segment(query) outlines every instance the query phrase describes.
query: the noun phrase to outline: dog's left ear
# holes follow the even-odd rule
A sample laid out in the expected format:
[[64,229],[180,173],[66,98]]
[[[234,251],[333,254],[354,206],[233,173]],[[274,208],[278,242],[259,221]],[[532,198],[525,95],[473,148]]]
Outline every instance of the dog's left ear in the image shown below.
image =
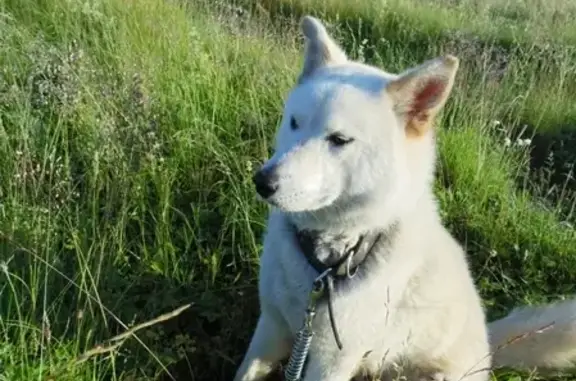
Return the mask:
[[401,74],[387,85],[386,90],[392,100],[395,111],[405,122],[406,135],[410,137],[417,137],[426,133],[431,126],[435,116],[441,110],[449,96],[453,86],[454,80],[460,62],[455,56],[447,55],[426,62]]
[[337,43],[330,37],[324,25],[317,18],[310,16],[304,16],[301,21],[301,29],[306,39],[306,44],[303,68],[298,80],[300,82],[313,74],[318,69],[325,66],[335,64],[342,63],[347,61],[347,56]]

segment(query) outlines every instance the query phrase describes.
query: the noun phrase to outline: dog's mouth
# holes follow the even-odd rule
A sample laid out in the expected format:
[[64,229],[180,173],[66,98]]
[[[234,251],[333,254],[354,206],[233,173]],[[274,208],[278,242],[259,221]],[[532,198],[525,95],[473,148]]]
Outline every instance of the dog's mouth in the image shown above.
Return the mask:
[[327,193],[315,199],[303,193],[294,193],[288,196],[275,195],[269,198],[264,199],[260,196],[258,198],[273,207],[284,212],[291,213],[297,213],[316,212],[332,205],[337,198],[332,195]]

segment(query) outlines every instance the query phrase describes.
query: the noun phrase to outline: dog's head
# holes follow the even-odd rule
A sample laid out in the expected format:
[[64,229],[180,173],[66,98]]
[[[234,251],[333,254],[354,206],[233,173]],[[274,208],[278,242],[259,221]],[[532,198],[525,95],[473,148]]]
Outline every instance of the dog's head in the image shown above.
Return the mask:
[[346,206],[376,199],[392,206],[414,201],[408,197],[428,186],[433,175],[434,147],[431,125],[435,116],[443,106],[451,90],[459,62],[455,57],[447,56],[428,61],[399,75],[389,74],[373,67],[349,60],[344,52],[328,34],[323,24],[315,18],[306,15],[300,25],[307,42],[303,67],[298,82],[287,98],[280,127],[276,136],[275,153],[253,177],[257,191],[262,198],[283,211],[292,213],[315,212],[329,208],[343,212]]

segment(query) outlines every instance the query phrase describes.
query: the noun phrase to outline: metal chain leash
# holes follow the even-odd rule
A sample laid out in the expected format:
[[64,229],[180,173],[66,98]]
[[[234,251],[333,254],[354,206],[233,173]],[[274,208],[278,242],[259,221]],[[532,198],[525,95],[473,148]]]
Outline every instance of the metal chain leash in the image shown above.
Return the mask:
[[316,313],[316,307],[319,301],[324,295],[326,291],[326,279],[331,276],[332,269],[328,269],[314,280],[313,286],[311,290],[303,324],[296,336],[293,346],[291,355],[285,371],[285,381],[300,381],[301,377],[308,354],[314,333],[312,328],[312,324]]

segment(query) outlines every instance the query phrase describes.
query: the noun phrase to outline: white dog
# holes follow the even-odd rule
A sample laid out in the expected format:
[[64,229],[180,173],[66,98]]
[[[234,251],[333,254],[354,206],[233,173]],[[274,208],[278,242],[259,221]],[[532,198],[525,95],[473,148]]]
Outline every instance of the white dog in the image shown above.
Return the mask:
[[336,278],[332,297],[334,317],[342,348],[338,346],[330,323],[327,299],[320,302],[313,325],[314,335],[303,381],[346,381],[363,374],[386,378],[394,373],[394,363],[415,371],[409,379],[439,375],[448,380],[486,381],[491,368],[498,366],[559,368],[571,365],[576,356],[576,301],[569,301],[542,307],[527,307],[487,326],[480,298],[474,285],[463,249],[442,225],[432,189],[435,163],[434,119],[450,94],[458,65],[457,57],[448,56],[437,58],[398,75],[386,73],[376,68],[349,60],[319,20],[306,15],[301,24],[307,42],[303,68],[298,82],[286,101],[282,123],[277,135],[275,153],[254,176],[257,193],[274,207],[269,217],[262,258],[259,287],[261,314],[249,348],[235,378],[239,381],[263,380],[281,361],[289,356],[295,335],[301,327],[313,282],[322,268],[334,267],[334,273],[349,274]]

